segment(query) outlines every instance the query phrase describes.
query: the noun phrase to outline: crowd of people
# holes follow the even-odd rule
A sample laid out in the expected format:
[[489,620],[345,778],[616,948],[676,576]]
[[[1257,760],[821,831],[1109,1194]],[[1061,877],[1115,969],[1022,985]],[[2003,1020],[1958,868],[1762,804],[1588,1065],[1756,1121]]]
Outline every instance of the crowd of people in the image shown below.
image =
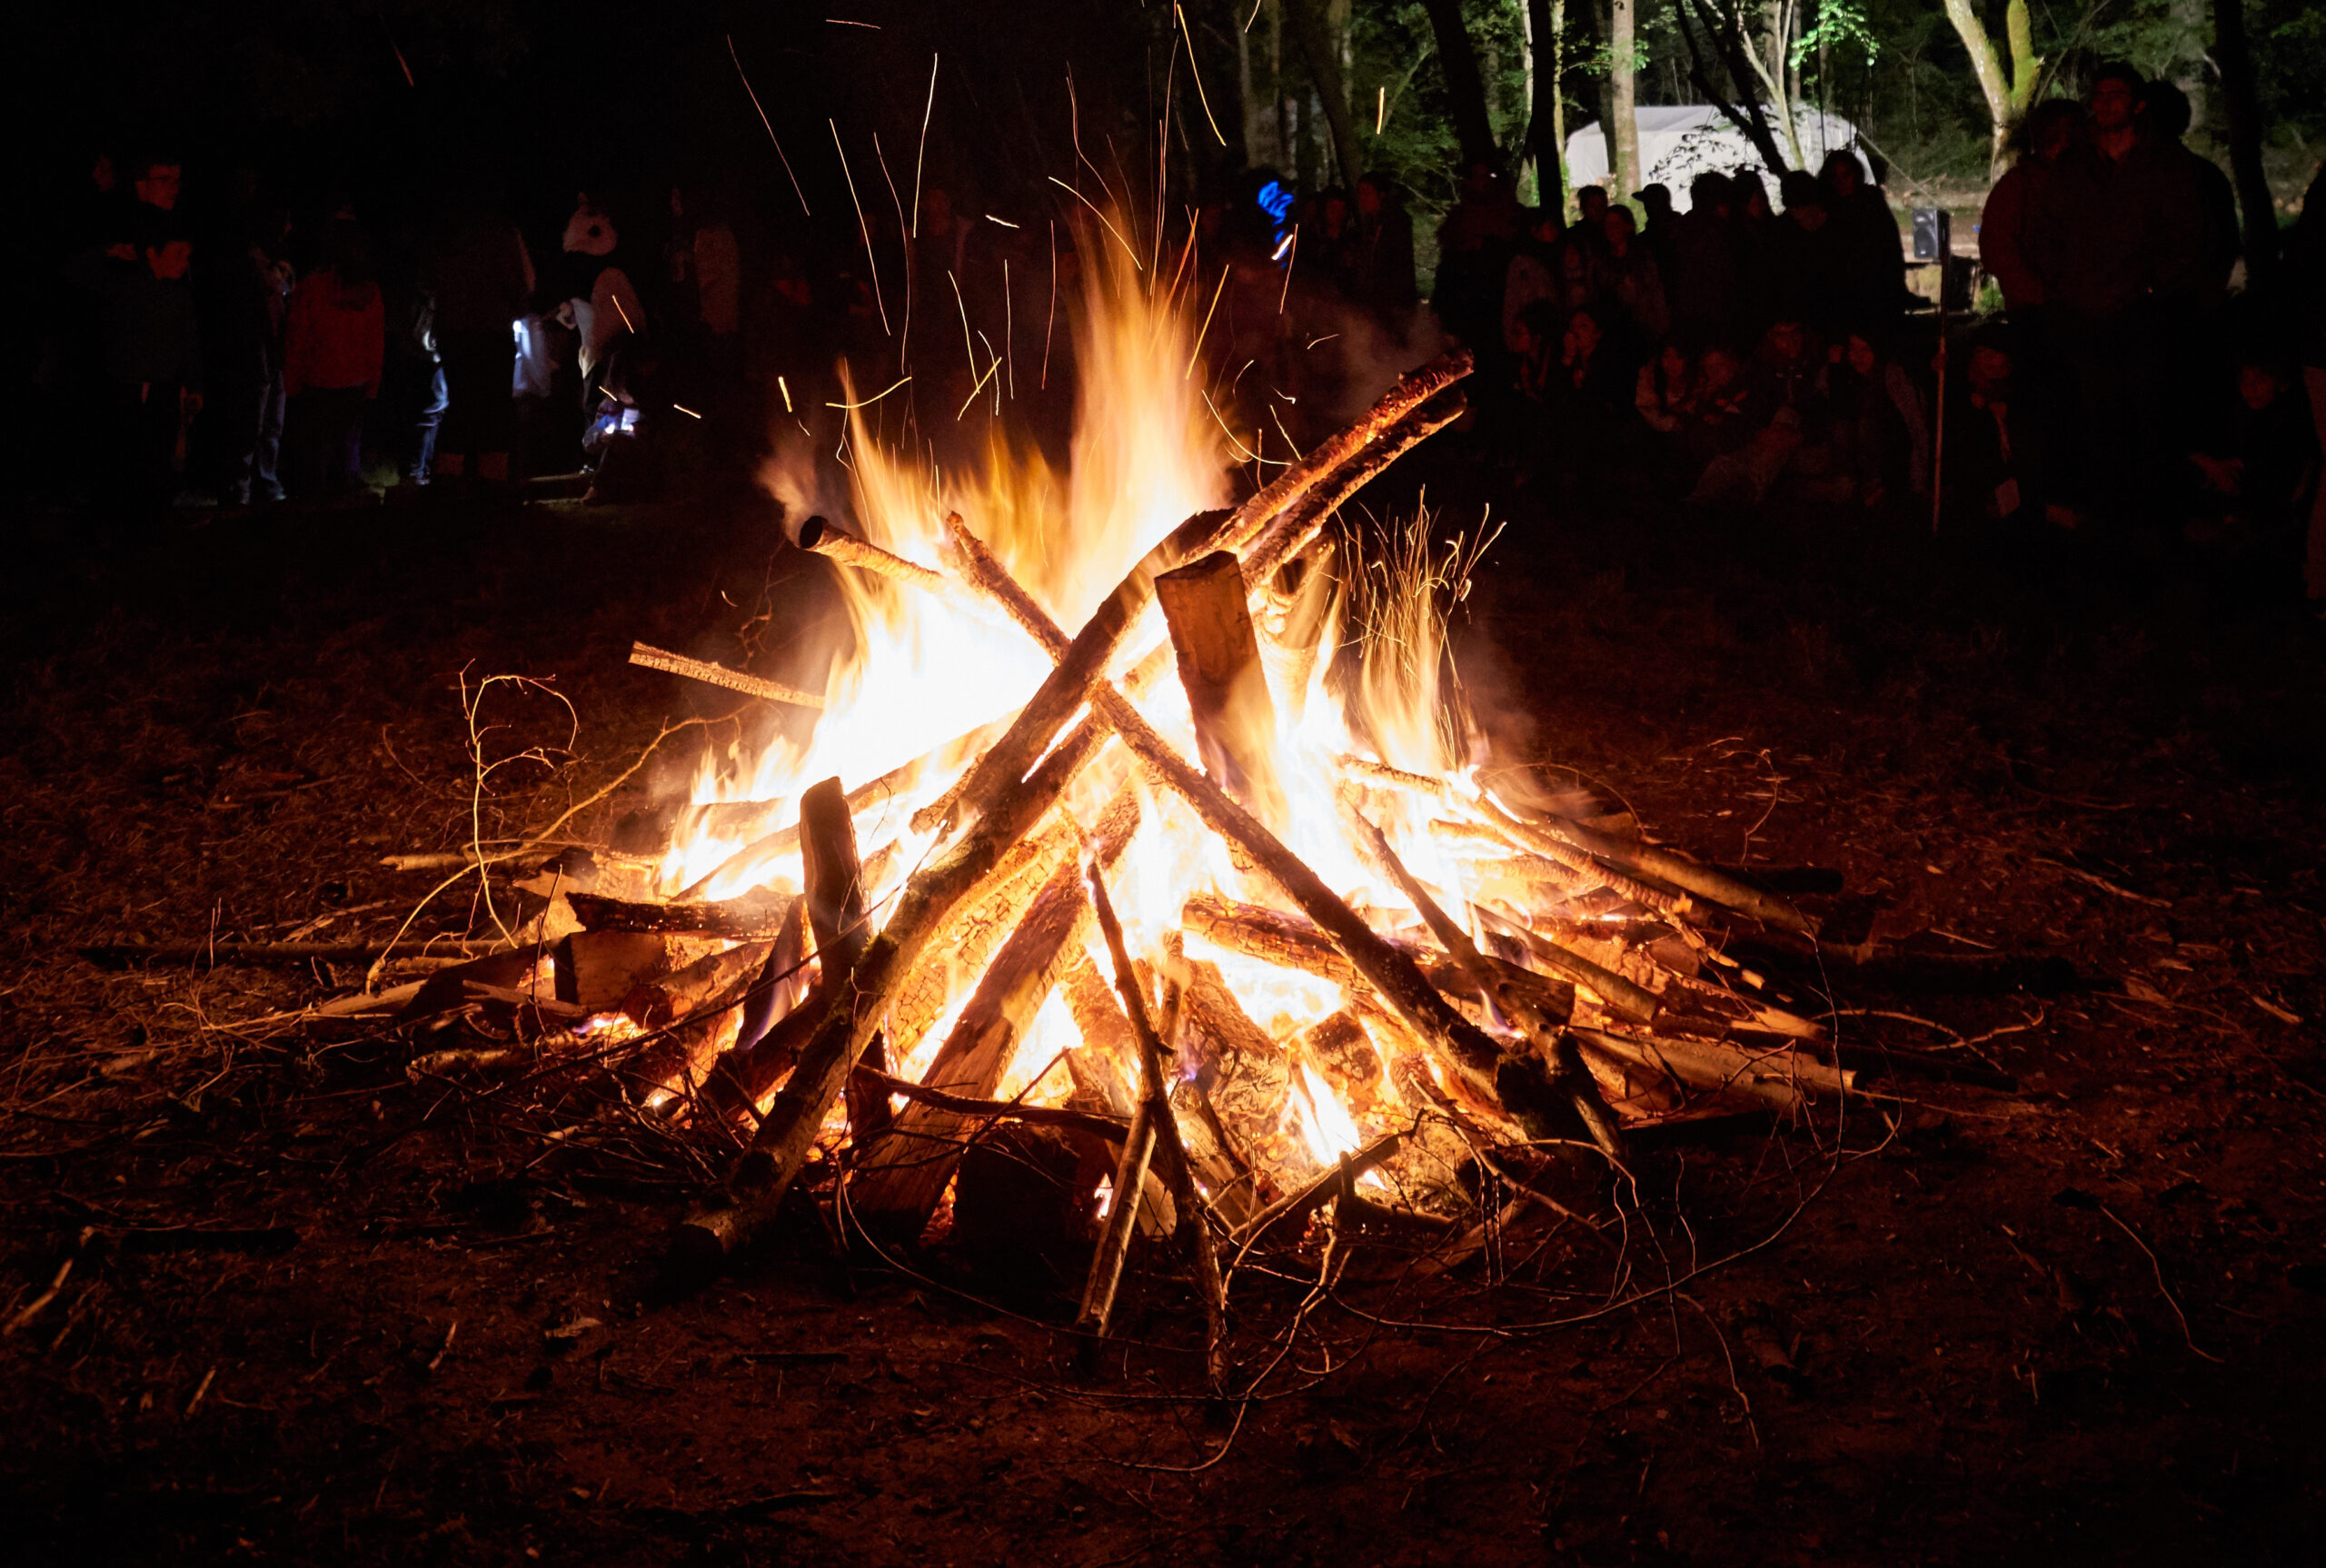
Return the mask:
[[[1502,170],[1474,164],[1439,229],[1433,289],[1419,298],[1414,226],[1393,184],[1374,176],[1304,198],[1254,173],[1194,211],[1183,243],[1221,266],[1201,313],[1223,426],[1298,446],[1318,378],[1357,379],[1351,358],[1317,355],[1345,321],[1402,350],[1442,333],[1476,351],[1478,424],[1516,481],[1585,496],[1642,482],[1703,508],[1754,507],[1779,498],[1994,528],[2027,539],[2076,532],[2261,542],[2291,539],[2318,499],[2325,215],[2312,192],[2268,291],[2232,292],[2242,246],[2227,179],[2183,144],[2189,104],[2175,88],[2114,64],[2094,72],[2086,100],[2038,104],[1978,225],[1978,253],[2002,304],[1953,330],[1915,294],[1881,168],[1837,149],[1814,172],[1699,174],[1680,205],[1657,184],[1622,202],[1585,186],[1569,213],[1520,206]],[[69,292],[42,376],[93,442],[91,469],[117,509],[138,514],[190,491],[228,506],[356,493],[385,465],[400,495],[495,492],[518,475],[593,463],[601,495],[648,491],[679,461],[745,472],[770,434],[892,385],[939,461],[968,412],[1010,399],[1037,438],[1068,425],[1076,352],[1056,303],[1074,297],[1085,246],[1123,242],[1115,230],[963,213],[933,184],[910,216],[860,213],[844,236],[797,234],[709,186],[677,186],[642,225],[584,192],[561,229],[524,230],[490,184],[475,180],[418,223],[380,228],[345,202],[300,229],[246,176],[194,227],[180,213],[183,167],[170,153],[96,165],[59,265]],[[2326,521],[2311,527],[2309,593],[2326,600]]]

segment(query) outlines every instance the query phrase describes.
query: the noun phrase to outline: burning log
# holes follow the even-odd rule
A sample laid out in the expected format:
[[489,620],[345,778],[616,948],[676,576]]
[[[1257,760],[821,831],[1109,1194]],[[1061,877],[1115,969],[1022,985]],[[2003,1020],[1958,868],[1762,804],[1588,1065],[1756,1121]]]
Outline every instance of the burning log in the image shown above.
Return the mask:
[[[1056,802],[1106,739],[1099,726],[1087,722],[1050,750],[1030,776],[1003,787],[960,841],[908,881],[885,928],[868,945],[855,970],[832,997],[747,1154],[730,1181],[727,1204],[699,1209],[682,1223],[675,1245],[698,1265],[730,1255],[764,1229],[801,1171],[823,1121],[906,978],[914,971],[949,914],[986,883],[1011,848]],[[1019,731],[1039,729],[1047,722],[1029,709],[1012,728],[1013,751],[1032,744]]]
[[1079,1096],[1127,1119],[1134,1111],[1136,1097],[1123,1074],[1123,1063],[1137,1061],[1138,1046],[1128,1023],[1087,952],[1072,952],[1059,982],[1082,1044],[1068,1055],[1068,1067]]
[[771,701],[820,710],[827,706],[822,697],[710,661],[700,660],[634,641],[629,660],[631,664],[672,673]]
[[953,1094],[862,1066],[855,1069],[854,1082],[870,1092],[895,1096],[972,1120],[1007,1119],[1087,1133],[1115,1144],[1122,1142],[1128,1132],[1128,1118],[1059,1107],[1034,1106]]
[[1475,362],[1465,349],[1433,361],[1402,376],[1362,417],[1322,442],[1238,507],[1218,543],[1249,558],[1247,548],[1268,525],[1358,457],[1414,411],[1470,373]]
[[[1288,968],[1304,971],[1353,991],[1364,984],[1361,974],[1321,928],[1307,921],[1256,906],[1237,904],[1208,894],[1188,898],[1181,914],[1187,929],[1217,946]],[[1573,990],[1557,981],[1488,955],[1480,956],[1502,985],[1526,997],[1537,1008],[1563,1017],[1572,1009]],[[1567,956],[1579,973],[1573,980],[1606,998],[1601,986],[1626,999],[1642,998],[1642,1021],[1654,1015],[1655,997],[1583,958]],[[1426,977],[1442,989],[1470,989],[1466,974],[1455,964],[1416,956]]]
[[[974,753],[1004,732],[1010,720],[1006,717],[959,736],[923,756],[900,766],[847,793],[846,801],[851,815],[885,804],[928,769],[950,765],[959,759]],[[677,902],[698,900],[722,879],[748,874],[753,867],[776,860],[798,849],[800,827],[795,823],[768,834],[740,849],[677,896]],[[705,823],[715,831],[721,827],[721,814],[748,809],[755,814],[747,820],[760,821],[765,814],[780,809],[781,801],[717,804],[705,809]]]
[[[985,969],[977,990],[921,1079],[929,1087],[979,1098],[991,1094],[1019,1042],[1047,999],[1069,955],[1082,946],[1091,912],[1079,866],[1069,860],[1051,875],[1025,918]],[[952,1175],[960,1154],[961,1118],[932,1106],[910,1105],[887,1136],[859,1135],[865,1146],[850,1185],[850,1206],[868,1229],[890,1232],[910,1241],[920,1235]],[[1092,839],[1091,854],[1109,864],[1138,827],[1138,796],[1125,789],[1109,807]]]
[[[1323,929],[1388,1005],[1487,1104],[1496,1103],[1496,1079],[1506,1071],[1506,1055],[1491,1037],[1464,1017],[1434,988],[1407,955],[1379,936],[1263,824],[1185,760],[1112,684],[1099,678],[1085,687],[1096,715],[1118,733],[1132,754],[1193,809],[1209,828],[1238,849]],[[1047,612],[999,569],[979,583],[1062,662],[1074,652]],[[1536,1120],[1532,1111],[1512,1107],[1524,1125]],[[1530,1070],[1522,1063],[1515,1069],[1523,1077]]]
[[822,516],[812,516],[802,521],[798,539],[801,548],[900,584],[930,593],[976,619],[990,621],[994,619],[994,607],[943,572],[901,558],[843,531]]
[[[862,873],[852,819],[838,778],[833,776],[810,787],[800,797],[800,844],[802,858],[803,900],[820,971],[830,973],[851,972],[866,943]],[[851,1089],[849,1102],[850,1124],[862,1136],[888,1124],[888,1102],[883,1095],[857,1096]],[[863,1065],[884,1073],[888,1063],[877,1038],[867,1050]]]
[[1460,392],[1448,391],[1390,424],[1364,452],[1314,487],[1299,504],[1287,509],[1241,550],[1246,582],[1256,589],[1265,584],[1284,566],[1305,552],[1341,505],[1418,442],[1461,418],[1467,406]]
[[585,932],[613,931],[709,935],[743,940],[768,938],[776,936],[790,902],[786,896],[758,889],[734,899],[717,902],[632,902],[591,893],[574,892],[565,896]]
[[1404,865],[1376,824],[1352,811],[1348,814],[1363,833],[1375,860],[1388,873],[1465,973],[1523,1028],[1554,1070],[1554,1087],[1568,1098],[1593,1142],[1615,1163],[1621,1165],[1625,1152],[1620,1127],[1582,1061],[1572,1038],[1545,1011],[1517,987],[1505,984],[1460,926],[1456,925]]
[[1211,777],[1277,832],[1288,828],[1288,811],[1275,764],[1276,729],[1274,707],[1263,670],[1242,569],[1235,554],[1223,551],[1160,576],[1155,584],[1194,719],[1199,756]]
[[1164,1157],[1166,1180],[1178,1210],[1180,1230],[1191,1245],[1207,1318],[1207,1379],[1217,1389],[1221,1370],[1220,1347],[1224,1333],[1225,1289],[1204,1208],[1193,1178],[1193,1168],[1168,1097],[1168,1067],[1163,1042],[1147,1015],[1142,991],[1098,865],[1094,861],[1088,869],[1089,898],[1114,968],[1117,993],[1138,1044],[1141,1064],[1142,1099],[1114,1182],[1120,1215],[1110,1215],[1087,1286],[1078,1327],[1103,1337],[1128,1238],[1144,1190],[1143,1169],[1137,1183],[1128,1180],[1140,1124],[1149,1135],[1148,1160],[1158,1151]]

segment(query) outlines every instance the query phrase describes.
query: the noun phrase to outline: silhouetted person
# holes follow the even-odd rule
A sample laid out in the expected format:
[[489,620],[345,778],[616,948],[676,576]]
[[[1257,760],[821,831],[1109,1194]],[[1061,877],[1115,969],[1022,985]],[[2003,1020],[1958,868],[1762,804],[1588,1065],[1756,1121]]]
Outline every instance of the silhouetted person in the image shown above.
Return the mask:
[[2143,78],[2131,65],[2112,62],[2096,71],[2088,99],[2090,139],[2061,159],[2060,203],[2048,225],[2040,269],[2057,313],[2062,354],[2070,370],[2080,411],[2083,488],[2093,504],[2117,521],[2152,520],[2170,491],[2172,380],[2161,352],[2175,334],[2172,313],[2189,301],[2203,254],[2203,221],[2184,166],[2144,132],[2140,118]]
[[1659,271],[1668,276],[1673,266],[1673,248],[1678,222],[1670,188],[1661,182],[1653,182],[1633,194],[1645,218],[1639,235],[1655,259]]
[[284,341],[293,275],[285,253],[289,232],[288,216],[278,208],[259,209],[246,221],[241,244],[218,261],[210,341],[206,343],[210,390],[204,415],[215,442],[220,501],[234,507],[282,499],[281,457],[285,419]]
[[1709,172],[1698,174],[1690,184],[1691,209],[1677,223],[1674,238],[1674,263],[1665,282],[1676,331],[1709,342],[1736,330],[1741,290],[1740,252],[1733,220],[1732,184],[1720,174]]
[[2084,114],[2080,106],[2068,99],[2048,99],[2035,105],[2022,123],[2016,138],[2021,146],[2012,166],[1993,184],[1980,216],[1978,239],[1982,265],[2001,289],[2015,328],[2026,325],[2023,317],[2048,310],[2053,301],[2043,273],[2049,225],[2056,223],[2060,201],[2060,164],[2083,135]]
[[[142,242],[110,242],[76,263],[76,278],[95,301],[104,381],[102,410],[104,462],[97,483],[116,527],[150,528],[174,492],[187,422],[201,404],[204,382],[196,313],[186,280],[194,253],[189,238],[156,226],[154,216],[124,213],[150,230]],[[126,247],[137,259],[125,261],[119,253]]]
[[1844,298],[1839,318],[1884,332],[1902,315],[1905,293],[1904,279],[1904,256],[1898,226],[1883,193],[1869,182],[1855,152],[1838,148],[1826,156],[1817,178],[1825,197],[1827,221]]
[[1367,174],[1358,182],[1356,190],[1360,261],[1357,270],[1360,298],[1387,322],[1400,322],[1417,302],[1412,221],[1396,190],[1383,176]]
[[380,392],[383,364],[385,313],[367,237],[354,223],[341,219],[329,226],[324,263],[300,282],[293,293],[285,335],[284,387],[291,407],[289,428],[297,460],[294,491],[318,494],[351,491],[360,483],[362,443],[366,406]]
[[1762,226],[1762,237],[1754,253],[1754,269],[1752,278],[1753,316],[1764,322],[1795,321],[1829,332],[1854,302],[1845,279],[1844,241],[1834,227],[1826,189],[1806,171],[1792,171],[1783,177],[1780,190],[1785,206],[1782,216]]
[[433,463],[438,479],[462,480],[472,471],[487,485],[508,481],[514,415],[512,398],[516,321],[524,316],[536,283],[532,264],[518,229],[499,214],[486,192],[472,191],[446,215],[422,268],[422,283],[434,300],[434,340],[442,362],[448,402],[437,439]]

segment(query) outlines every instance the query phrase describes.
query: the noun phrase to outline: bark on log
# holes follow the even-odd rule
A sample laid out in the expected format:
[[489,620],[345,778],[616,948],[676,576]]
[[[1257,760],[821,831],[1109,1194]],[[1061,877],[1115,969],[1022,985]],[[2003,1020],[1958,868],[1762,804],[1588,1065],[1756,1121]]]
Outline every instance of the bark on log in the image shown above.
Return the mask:
[[564,895],[584,931],[620,931],[702,934],[745,940],[774,938],[790,906],[790,897],[761,889],[728,900],[706,903],[679,902],[664,904],[626,901],[586,892],[570,892]]
[[798,540],[802,548],[887,580],[936,596],[975,619],[989,621],[995,619],[993,607],[939,571],[905,560],[845,532],[822,516],[810,516],[801,524]]
[[[810,786],[800,797],[800,842],[802,862],[804,903],[820,970],[836,973],[852,970],[867,941],[861,867],[851,816],[837,776]],[[856,1094],[852,1086],[848,1093],[849,1122],[855,1137],[875,1136],[889,1122],[886,1096]],[[877,1037],[868,1048],[861,1065],[885,1073],[888,1062]]]
[[710,661],[699,660],[634,640],[629,661],[632,664],[685,677],[771,701],[820,710],[827,705],[824,698],[780,682],[773,681]]
[[1068,1065],[1080,1093],[1127,1120],[1136,1107],[1137,1041],[1105,981],[1085,950],[1070,953],[1059,982],[1082,1044],[1069,1054]]
[[[1080,865],[1070,858],[1053,873],[1024,918],[984,970],[975,993],[920,1080],[931,1088],[979,1098],[991,1095],[1070,956],[1081,948],[1088,928],[1090,909]],[[866,1229],[910,1241],[917,1239],[955,1172],[966,1127],[961,1117],[931,1105],[909,1105],[888,1136],[866,1140],[850,1186],[850,1206]],[[1138,797],[1127,788],[1118,795],[1093,836],[1092,851],[1101,861],[1111,862],[1137,829]]]
[[1156,588],[1192,713],[1200,759],[1213,779],[1280,834],[1288,827],[1287,804],[1275,764],[1276,716],[1247,602],[1249,597],[1238,557],[1223,550],[1158,578]]

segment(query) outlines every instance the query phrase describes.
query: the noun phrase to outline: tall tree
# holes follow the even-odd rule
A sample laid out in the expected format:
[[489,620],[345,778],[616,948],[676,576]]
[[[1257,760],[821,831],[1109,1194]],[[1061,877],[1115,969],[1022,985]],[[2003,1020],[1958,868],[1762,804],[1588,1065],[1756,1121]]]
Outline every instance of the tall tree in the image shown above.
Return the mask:
[[1597,0],[1597,19],[1608,65],[1601,86],[1601,128],[1606,141],[1611,195],[1620,202],[1640,177],[1640,159],[1636,112],[1635,0]]
[[1461,15],[1461,0],[1422,0],[1436,37],[1455,128],[1465,165],[1480,163],[1499,166],[1500,159],[1476,53]]
[[1539,205],[1547,213],[1564,213],[1566,206],[1563,120],[1560,111],[1560,81],[1565,66],[1563,45],[1564,0],[1525,0],[1532,61],[1532,90],[1527,129],[1527,145],[1536,164]]
[[2231,163],[2243,218],[2245,258],[2249,279],[2266,283],[2274,272],[2278,259],[2279,226],[2261,158],[2261,131],[2256,101],[2253,65],[2246,31],[2242,0],[2212,0],[2214,21],[2214,53],[2219,65],[2229,123]]
[[1286,9],[1290,13],[1299,47],[1307,62],[1328,124],[1342,181],[1353,184],[1364,172],[1365,164],[1349,108],[1340,62],[1338,41],[1327,24],[1321,0],[1284,0]]
[[1969,54],[1973,74],[1986,102],[1992,123],[1990,170],[1999,173],[2006,162],[2009,135],[2033,100],[2040,79],[2042,62],[2034,51],[2032,21],[2027,0],[2007,0],[2005,26],[2012,67],[2007,74],[2001,55],[1971,0],[1944,0],[1944,10]]

